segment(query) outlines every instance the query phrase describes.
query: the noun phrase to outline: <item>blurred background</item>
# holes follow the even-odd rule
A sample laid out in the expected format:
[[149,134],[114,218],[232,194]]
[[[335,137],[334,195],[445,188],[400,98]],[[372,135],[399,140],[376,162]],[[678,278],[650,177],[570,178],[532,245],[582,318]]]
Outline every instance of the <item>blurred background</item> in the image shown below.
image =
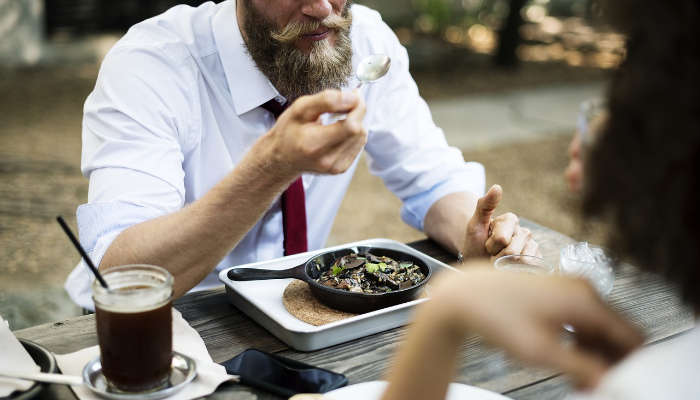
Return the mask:
[[[579,239],[600,242],[604,231],[578,218],[578,197],[568,192],[562,175],[568,161],[566,150],[574,131],[581,102],[602,95],[609,72],[622,60],[624,38],[608,29],[601,20],[599,11],[592,0],[355,0],[380,11],[410,54],[412,73],[439,126],[443,128],[449,142],[462,150],[467,160],[479,161],[486,166],[488,184],[500,183],[505,190],[499,213],[509,211]],[[146,0],[0,0],[0,314],[16,329],[79,315],[81,311],[71,303],[62,286],[66,277],[79,258],[53,218],[60,213],[75,228],[75,208],[87,199],[87,179],[80,174],[82,104],[94,85],[102,57],[130,26],[180,3],[195,7],[204,1]],[[361,163],[332,231],[328,246],[378,236],[406,242],[421,239],[425,236],[402,223],[399,217],[400,202]]]

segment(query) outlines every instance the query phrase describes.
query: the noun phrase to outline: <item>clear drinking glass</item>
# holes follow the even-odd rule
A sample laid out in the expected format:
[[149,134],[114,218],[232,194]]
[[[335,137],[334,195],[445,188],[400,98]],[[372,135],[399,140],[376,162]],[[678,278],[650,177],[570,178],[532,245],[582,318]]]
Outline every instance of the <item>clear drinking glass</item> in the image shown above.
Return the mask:
[[559,269],[562,275],[579,276],[588,279],[594,287],[603,298],[607,297],[613,288],[614,282],[613,259],[606,252],[603,248],[589,245],[586,241],[568,245],[560,250]]
[[102,287],[96,280],[93,284],[93,298],[96,310],[96,323],[100,352],[102,372],[112,390],[120,392],[143,392],[157,390],[167,385],[170,374],[172,358],[172,293],[173,277],[168,271],[160,267],[149,265],[127,265],[107,269],[102,274],[109,287],[109,291]]
[[497,258],[494,263],[494,267],[499,270],[517,272],[521,272],[544,275],[554,273],[555,268],[541,257],[524,255],[508,255]]

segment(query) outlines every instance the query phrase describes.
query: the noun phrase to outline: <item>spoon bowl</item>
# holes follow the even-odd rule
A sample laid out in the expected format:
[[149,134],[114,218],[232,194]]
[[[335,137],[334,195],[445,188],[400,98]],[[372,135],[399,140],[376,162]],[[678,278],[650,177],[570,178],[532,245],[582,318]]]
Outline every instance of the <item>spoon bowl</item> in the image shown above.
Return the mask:
[[389,56],[382,54],[373,54],[363,59],[358,65],[356,75],[360,82],[360,86],[365,83],[371,83],[383,77],[388,71],[391,65],[391,60]]
[[[357,67],[356,76],[359,82],[355,89],[360,89],[365,83],[373,83],[383,77],[389,70],[391,65],[391,61],[390,57],[384,54],[372,54],[361,60]],[[323,115],[323,120],[324,125],[328,125],[344,119],[347,117],[347,113],[328,113]]]

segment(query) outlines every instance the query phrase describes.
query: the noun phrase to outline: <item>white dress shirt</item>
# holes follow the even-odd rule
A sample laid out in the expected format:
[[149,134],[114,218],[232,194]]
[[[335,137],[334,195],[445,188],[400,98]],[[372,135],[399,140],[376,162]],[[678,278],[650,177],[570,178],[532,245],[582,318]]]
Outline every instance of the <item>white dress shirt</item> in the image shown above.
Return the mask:
[[[85,102],[83,124],[82,173],[90,179],[88,201],[77,209],[80,240],[97,265],[117,234],[130,226],[173,212],[198,199],[230,172],[256,141],[274,125],[274,117],[259,106],[281,96],[247,53],[237,22],[234,0],[218,4],[206,3],[198,7],[177,6],[160,15],[133,26],[105,57],[94,89]],[[401,219],[422,231],[424,218],[432,203],[447,194],[466,190],[481,196],[485,183],[483,167],[477,163],[465,163],[460,151],[447,145],[443,132],[433,124],[430,112],[409,72],[407,53],[377,12],[354,4],[351,34],[353,49],[353,68],[365,56],[375,53],[385,53],[393,59],[389,73],[379,81],[361,89],[368,108],[364,123],[369,139],[365,147],[370,171],[381,178],[389,189],[402,200]],[[303,174],[306,198],[309,250],[322,249],[357,164],[357,160],[346,173],[334,176]],[[218,285],[217,271],[227,267],[283,256],[282,214],[277,200],[238,244],[195,289],[203,289]],[[67,278],[66,287],[73,300],[82,307],[93,309],[90,285],[93,278],[82,261]],[[356,87],[357,80],[351,80],[347,86]]]

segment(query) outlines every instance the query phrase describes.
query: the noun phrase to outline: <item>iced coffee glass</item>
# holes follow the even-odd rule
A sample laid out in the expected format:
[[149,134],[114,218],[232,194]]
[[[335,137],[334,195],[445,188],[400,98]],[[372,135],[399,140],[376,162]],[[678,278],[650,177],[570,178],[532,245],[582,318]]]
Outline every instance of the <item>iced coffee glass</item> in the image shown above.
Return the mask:
[[96,280],[93,284],[93,298],[96,310],[96,321],[101,360],[102,371],[111,390],[123,392],[145,392],[157,390],[167,385],[171,368],[172,354],[172,319],[171,308],[173,277],[169,272],[162,268],[150,265],[127,265],[107,269],[102,273],[110,289],[103,288]]

